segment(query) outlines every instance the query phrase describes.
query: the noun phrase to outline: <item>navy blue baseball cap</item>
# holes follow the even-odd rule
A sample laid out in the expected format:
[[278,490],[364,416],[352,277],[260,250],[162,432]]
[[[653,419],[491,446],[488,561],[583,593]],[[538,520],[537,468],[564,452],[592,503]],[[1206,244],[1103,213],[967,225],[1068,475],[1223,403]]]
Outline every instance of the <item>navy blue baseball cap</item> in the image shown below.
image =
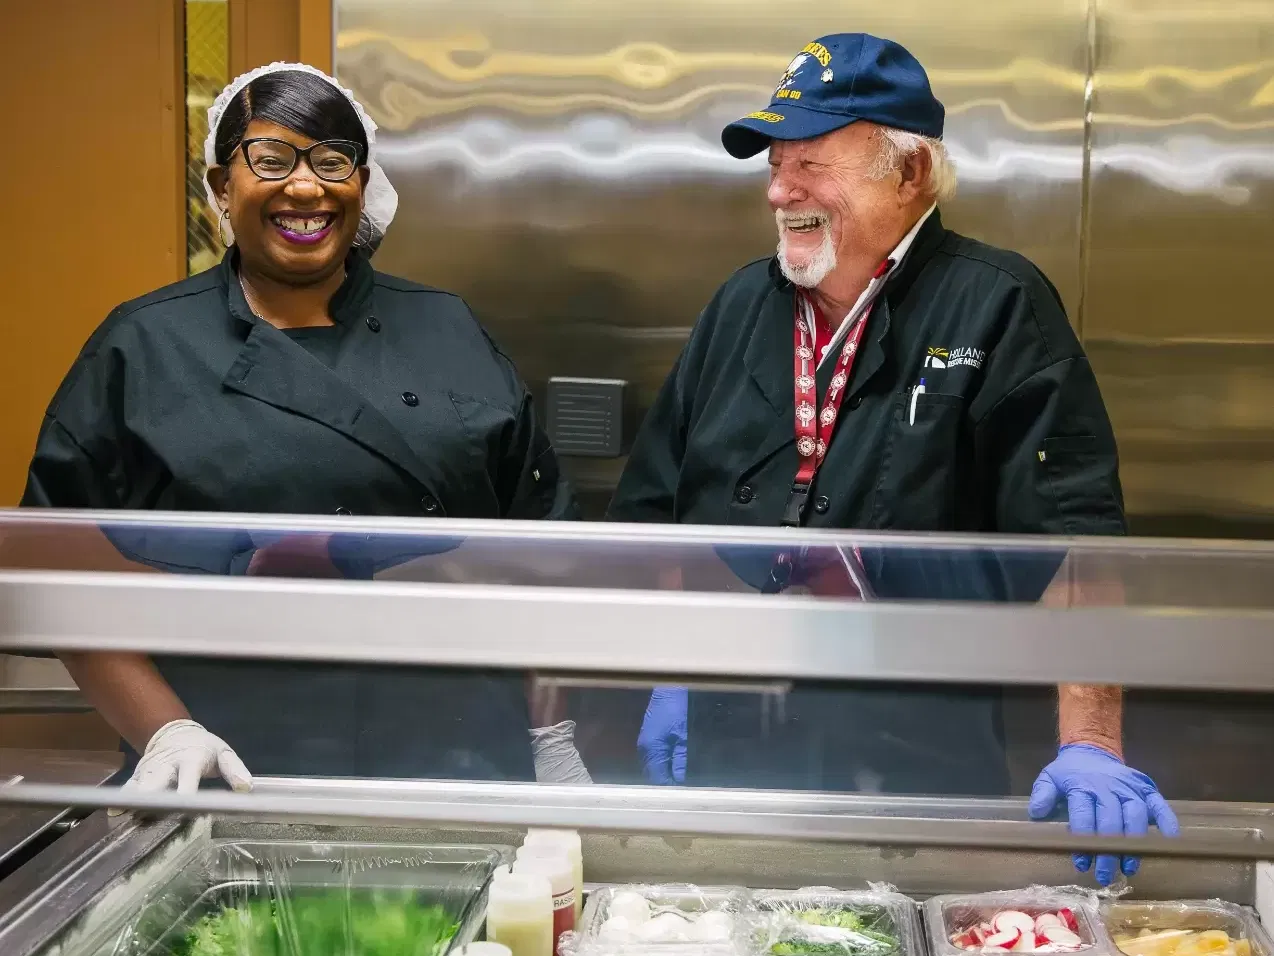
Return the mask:
[[772,140],[799,140],[813,138],[863,120],[935,138],[942,137],[945,109],[933,94],[924,68],[903,46],[865,33],[828,35],[808,44],[789,64],[766,110],[755,112],[726,127],[721,134],[724,147],[734,158],[748,158],[766,149]]

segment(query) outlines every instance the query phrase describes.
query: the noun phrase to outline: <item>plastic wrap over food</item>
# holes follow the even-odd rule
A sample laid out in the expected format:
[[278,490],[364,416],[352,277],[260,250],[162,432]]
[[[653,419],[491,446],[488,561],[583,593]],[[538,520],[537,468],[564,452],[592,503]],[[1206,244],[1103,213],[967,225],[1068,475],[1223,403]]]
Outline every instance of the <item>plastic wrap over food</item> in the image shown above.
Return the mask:
[[748,891],[738,887],[699,887],[688,885],[635,885],[602,888],[590,895],[577,932],[564,937],[559,947],[562,956],[730,956],[748,953],[749,916],[752,911]]
[[897,956],[924,952],[916,902],[886,886],[874,886],[868,891],[845,891],[818,887],[792,891],[761,891],[754,894],[753,952],[775,956]]
[[355,953],[359,956],[441,956],[473,939],[484,915],[486,887],[493,869],[510,854],[509,848],[215,841],[165,882],[161,882],[99,945],[81,952],[95,956],[318,956]]
[[1101,904],[1100,916],[1115,947],[1126,956],[1274,956],[1274,946],[1267,931],[1251,913],[1236,905],[1219,900],[1158,902],[1142,901],[1114,901]]
[[933,956],[950,956],[970,952],[992,954],[1028,952],[1046,954],[1095,953],[1109,954],[1113,948],[1103,929],[1097,910],[1098,893],[1078,887],[1036,887],[967,895],[934,896],[925,903],[924,912]]
[[820,887],[791,891],[768,890],[750,891],[739,887],[639,886],[605,888],[591,895],[578,931],[562,946],[562,956],[733,956],[740,953],[749,956],[920,956],[924,951],[916,903],[883,885],[862,891],[845,891]]

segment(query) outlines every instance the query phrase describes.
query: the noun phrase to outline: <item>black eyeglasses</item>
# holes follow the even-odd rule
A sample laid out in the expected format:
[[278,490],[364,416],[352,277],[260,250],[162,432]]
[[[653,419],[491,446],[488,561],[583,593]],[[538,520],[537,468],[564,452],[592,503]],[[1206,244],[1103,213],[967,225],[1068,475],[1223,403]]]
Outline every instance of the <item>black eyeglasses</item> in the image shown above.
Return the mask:
[[259,179],[276,181],[288,178],[303,158],[317,177],[328,182],[342,182],[348,180],[360,166],[361,147],[357,143],[343,140],[326,140],[302,149],[286,141],[270,138],[255,138],[242,141],[239,146],[250,169]]

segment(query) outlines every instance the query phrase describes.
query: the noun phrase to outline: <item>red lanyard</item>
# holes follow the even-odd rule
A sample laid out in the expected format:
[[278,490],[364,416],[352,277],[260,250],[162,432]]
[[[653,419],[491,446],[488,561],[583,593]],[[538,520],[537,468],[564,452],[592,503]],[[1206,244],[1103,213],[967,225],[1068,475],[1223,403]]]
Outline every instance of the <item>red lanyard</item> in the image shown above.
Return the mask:
[[[817,406],[816,377],[817,365],[815,324],[819,318],[817,308],[807,293],[798,289],[794,302],[794,381],[795,433],[799,464],[781,524],[785,526],[800,526],[810,488],[830,444],[858,350],[875,300],[870,303],[850,328],[838,353],[833,374],[821,407]],[[887,259],[877,269],[872,281],[880,280],[888,273],[894,262]]]
[[[849,330],[841,347],[822,407],[816,411],[817,336],[815,323],[820,319],[817,308],[805,292],[798,290],[795,297],[794,314],[794,369],[795,429],[799,466],[784,509],[781,526],[797,527],[801,525],[812,484],[833,436],[840,408],[875,299],[871,300]],[[839,581],[844,572],[840,561],[809,562],[802,549],[800,556],[784,551],[777,556],[767,581],[761,588],[762,593],[778,593],[789,585],[798,566],[816,593],[866,598],[864,587],[851,572],[845,582]],[[893,259],[881,263],[873,277],[873,282],[883,279],[894,265]],[[861,554],[856,546],[851,551],[860,570],[862,566]]]
[[837,357],[834,371],[821,407],[816,410],[816,338],[813,323],[818,321],[818,313],[812,302],[801,292],[796,296],[794,330],[795,434],[800,462],[795,483],[806,485],[811,484],[824,457],[834,431],[839,410],[864,331],[870,307],[857,319],[847,335]]

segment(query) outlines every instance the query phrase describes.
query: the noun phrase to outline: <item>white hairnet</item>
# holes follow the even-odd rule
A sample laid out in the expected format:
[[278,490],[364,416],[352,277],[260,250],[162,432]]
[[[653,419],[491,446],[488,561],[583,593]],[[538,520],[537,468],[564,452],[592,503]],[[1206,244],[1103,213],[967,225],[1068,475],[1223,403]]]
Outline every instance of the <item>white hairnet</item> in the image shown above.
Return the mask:
[[[318,77],[330,84],[348,99],[363,125],[368,145],[366,161],[370,174],[365,190],[356,244],[374,247],[380,242],[397,210],[398,196],[377,160],[376,132],[377,126],[351,92],[343,87],[333,78],[310,65],[298,63],[274,62],[241,75],[224,88],[208,110],[208,132],[204,147],[204,157],[208,170],[217,165],[215,147],[218,125],[229,104],[248,85],[260,76],[285,71],[302,71]],[[222,216],[222,208],[205,173],[205,191],[207,200],[217,216]],[[222,222],[223,238],[233,244],[234,238],[230,223]]]

